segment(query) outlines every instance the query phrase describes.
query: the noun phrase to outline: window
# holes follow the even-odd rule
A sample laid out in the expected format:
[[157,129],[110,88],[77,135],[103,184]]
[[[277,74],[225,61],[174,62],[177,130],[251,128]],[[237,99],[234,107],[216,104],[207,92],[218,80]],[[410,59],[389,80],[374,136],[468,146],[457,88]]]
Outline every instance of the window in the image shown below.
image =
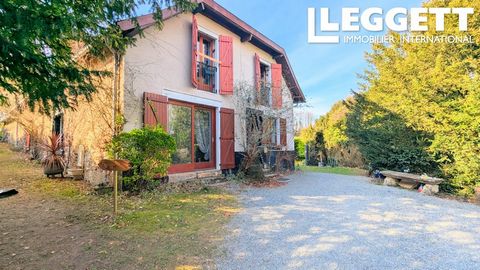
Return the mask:
[[246,123],[246,139],[249,146],[258,146],[264,144],[264,136],[263,135],[265,131],[264,128],[267,125],[263,125],[263,111],[257,110],[250,108],[246,108],[246,118],[247,116]]
[[169,173],[177,173],[191,171],[198,169],[210,169],[215,168],[215,114],[215,109],[210,107],[178,101],[170,100],[168,106],[168,131],[175,138],[177,149],[172,158],[172,165],[169,169]]
[[174,138],[176,142],[177,149],[173,156],[172,161],[173,164],[177,164],[190,163],[192,158],[192,115],[192,110],[190,107],[170,104],[169,107],[169,123],[168,121],[169,129],[168,127],[169,132]]
[[198,108],[195,110],[194,121],[194,132],[195,158],[195,162],[199,163],[204,162],[211,162],[213,154],[213,149],[212,145],[213,137],[212,123],[213,111],[208,109]]
[[217,65],[218,61],[216,58],[216,40],[206,35],[199,32],[198,39],[198,46],[199,50],[197,60],[197,67],[198,89],[212,92],[216,92]]
[[278,119],[271,117],[265,117],[261,123],[262,127],[262,144],[265,145],[274,146],[278,145],[279,141],[279,128]]
[[260,104],[266,106],[270,106],[272,97],[271,96],[271,83],[270,66],[266,64],[261,62],[260,65]]
[[278,123],[277,119],[272,119],[271,130],[271,145],[277,145],[278,143],[277,137],[278,131]]
[[52,129],[52,133],[56,135],[59,135],[63,133],[63,115],[61,114],[57,114],[53,119]]

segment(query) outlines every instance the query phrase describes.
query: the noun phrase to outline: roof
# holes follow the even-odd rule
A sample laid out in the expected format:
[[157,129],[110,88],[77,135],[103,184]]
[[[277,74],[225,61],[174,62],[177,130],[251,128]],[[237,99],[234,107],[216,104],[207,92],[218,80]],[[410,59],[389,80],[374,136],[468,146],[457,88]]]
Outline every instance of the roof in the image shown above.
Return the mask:
[[[246,23],[217,3],[213,0],[195,0],[199,5],[194,12],[199,13],[209,18],[233,32],[239,36],[243,42],[249,42],[268,53],[275,59],[277,63],[282,64],[282,72],[288,87],[292,94],[295,103],[305,102],[305,97],[296,78],[286,53],[284,49],[261,33]],[[130,35],[134,35],[139,32],[132,20],[128,19],[117,23],[124,32]],[[145,29],[155,24],[155,20],[152,14],[140,16],[137,19],[140,29]],[[181,13],[181,12],[174,9],[163,9],[163,21],[167,20]]]

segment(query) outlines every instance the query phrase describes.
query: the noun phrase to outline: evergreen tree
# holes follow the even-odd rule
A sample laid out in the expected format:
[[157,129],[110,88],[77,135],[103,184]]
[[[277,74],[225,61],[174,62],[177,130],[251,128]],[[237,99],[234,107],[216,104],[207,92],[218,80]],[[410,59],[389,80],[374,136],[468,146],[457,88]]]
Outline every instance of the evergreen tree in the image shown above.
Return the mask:
[[100,57],[113,50],[121,54],[129,46],[134,44],[135,38],[123,34],[117,23],[121,19],[132,18],[139,27],[136,18],[136,11],[141,4],[150,7],[158,26],[162,26],[162,14],[161,9],[168,6],[183,11],[193,9],[196,4],[188,0],[107,0],[93,0],[73,1],[69,0],[47,1],[15,0],[1,0],[0,5],[0,101],[6,102],[9,95],[23,96],[32,110],[37,105],[41,111],[49,113],[58,108],[68,108],[72,106],[77,96],[84,96],[88,99],[96,90],[93,83],[94,76],[104,76],[109,74],[102,70],[90,70],[79,65],[75,59],[75,53],[72,49],[72,44],[77,43],[88,48],[90,54]]

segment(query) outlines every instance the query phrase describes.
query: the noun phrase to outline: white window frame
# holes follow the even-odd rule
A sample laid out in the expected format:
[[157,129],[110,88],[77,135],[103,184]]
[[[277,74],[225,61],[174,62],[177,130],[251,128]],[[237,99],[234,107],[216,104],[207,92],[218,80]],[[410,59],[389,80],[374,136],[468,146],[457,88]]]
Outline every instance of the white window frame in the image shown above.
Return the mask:
[[[215,43],[215,49],[214,58],[219,61],[219,35],[216,33],[206,28],[199,25],[198,26],[198,37],[200,34],[205,35],[213,39]],[[215,77],[215,88],[214,90],[216,94],[219,94],[219,88],[220,80],[219,75],[220,71],[220,67],[218,63],[215,63],[217,70]],[[197,47],[197,51],[201,50],[200,49],[198,45]]]

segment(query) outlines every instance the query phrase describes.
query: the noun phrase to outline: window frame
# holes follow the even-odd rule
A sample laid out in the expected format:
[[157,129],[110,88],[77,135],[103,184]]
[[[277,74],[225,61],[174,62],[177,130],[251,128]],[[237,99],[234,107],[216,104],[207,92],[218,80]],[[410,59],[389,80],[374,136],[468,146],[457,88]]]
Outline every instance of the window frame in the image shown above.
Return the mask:
[[[208,105],[194,103],[186,101],[173,99],[169,99],[167,107],[169,118],[171,105],[177,106],[186,107],[191,109],[191,147],[190,151],[191,155],[191,162],[189,163],[171,164],[168,170],[169,174],[179,173],[190,172],[198,170],[215,169],[217,164],[217,143],[220,143],[217,140],[217,117],[215,108]],[[195,159],[195,111],[199,109],[211,111],[212,118],[211,120],[212,124],[211,137],[212,140],[211,159],[209,162],[196,162]],[[170,135],[170,126],[167,126],[167,131]],[[170,119],[168,119],[170,125]]]
[[[215,93],[215,94],[219,94],[220,86],[219,87],[220,82],[220,78],[219,73],[220,73],[219,54],[219,35],[212,31],[200,25],[198,25],[198,31],[197,33],[199,40],[201,36],[205,36],[210,39],[214,42],[214,44],[213,49],[214,47],[213,58],[218,62],[214,62],[214,65],[216,69],[215,76],[215,83],[214,87],[212,91],[199,89],[197,86],[198,90]],[[203,50],[203,46],[200,46],[200,43],[198,43],[197,50],[197,52],[202,52],[199,50]],[[201,57],[201,56],[197,54],[197,62],[199,61],[199,57]]]
[[[261,77],[262,65],[268,67],[268,76],[267,81],[269,92],[268,100],[268,104],[260,104],[269,107],[273,106],[272,105],[273,100],[272,85],[272,67],[271,63],[264,59],[263,60],[260,56],[260,78],[259,78],[261,81]],[[260,80],[260,84],[261,86],[261,82]]]

